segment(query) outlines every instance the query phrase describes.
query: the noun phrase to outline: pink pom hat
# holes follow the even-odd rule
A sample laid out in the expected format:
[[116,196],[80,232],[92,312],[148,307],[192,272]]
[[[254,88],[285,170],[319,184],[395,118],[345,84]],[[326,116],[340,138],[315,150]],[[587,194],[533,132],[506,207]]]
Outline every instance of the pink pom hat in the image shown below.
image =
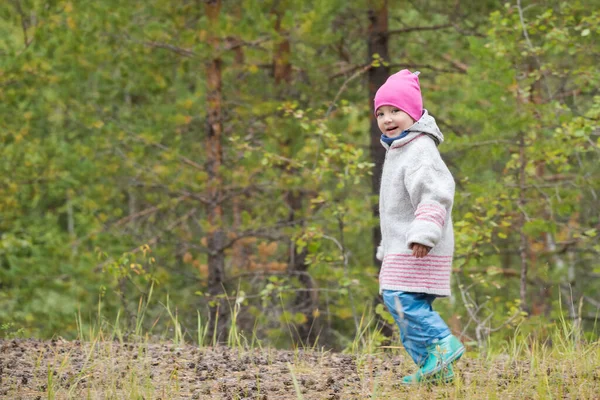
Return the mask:
[[374,109],[376,114],[379,107],[385,105],[394,106],[407,113],[413,120],[418,121],[422,115],[423,107],[419,81],[418,77],[419,71],[413,73],[406,69],[404,69],[390,76],[382,86],[377,90],[374,100]]

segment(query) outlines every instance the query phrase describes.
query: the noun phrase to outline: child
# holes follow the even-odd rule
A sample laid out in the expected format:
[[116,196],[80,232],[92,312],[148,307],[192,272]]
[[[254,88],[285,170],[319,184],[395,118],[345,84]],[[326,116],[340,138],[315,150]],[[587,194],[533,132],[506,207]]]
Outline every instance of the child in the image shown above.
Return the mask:
[[379,128],[382,132],[381,143],[387,150],[382,172],[379,209],[382,241],[377,250],[377,257],[382,263],[379,279],[381,292],[386,306],[399,326],[403,345],[420,369],[414,374],[402,378],[405,384],[434,381],[451,382],[454,377],[452,363],[458,360],[466,350],[461,342],[453,335],[438,313],[431,309],[435,297],[450,296],[450,277],[454,243],[451,215],[455,186],[453,177],[439,154],[437,147],[443,140],[443,136],[432,117],[423,109],[418,74],[403,70],[388,78],[375,94],[374,107]]

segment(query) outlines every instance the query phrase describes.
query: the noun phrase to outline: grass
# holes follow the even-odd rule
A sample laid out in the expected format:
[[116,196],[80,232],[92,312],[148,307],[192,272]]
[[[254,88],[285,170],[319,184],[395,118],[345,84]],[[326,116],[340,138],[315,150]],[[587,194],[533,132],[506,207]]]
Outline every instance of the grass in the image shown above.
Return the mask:
[[[254,332],[247,335],[237,329],[236,319],[240,312],[240,301],[230,305],[232,318],[226,347],[217,346],[214,332],[208,332],[208,325],[198,312],[196,337],[185,336],[177,312],[168,301],[164,305],[170,324],[172,337],[157,342],[141,329],[149,299],[140,303],[134,332],[127,336],[120,327],[120,313],[111,324],[98,315],[86,330],[80,313],[76,316],[80,339],[76,342],[42,342],[35,348],[25,341],[16,345],[28,347],[21,364],[26,366],[19,374],[12,374],[9,368],[12,359],[10,354],[2,375],[5,392],[0,391],[0,398],[37,397],[52,399],[109,398],[129,399],[180,398],[220,398],[225,394],[233,399],[264,395],[268,398],[295,399],[345,398],[394,399],[402,398],[547,399],[561,398],[600,399],[600,342],[585,341],[582,337],[577,323],[561,317],[551,335],[541,338],[515,329],[514,336],[502,345],[492,346],[483,354],[472,348],[457,366],[455,382],[448,385],[404,387],[399,384],[400,377],[415,370],[401,346],[380,346],[381,333],[373,328],[373,321],[366,313],[362,316],[354,338],[343,355],[312,347],[298,346],[291,350],[277,350],[264,345]],[[0,344],[9,348],[17,342],[4,341]],[[29,377],[26,385],[23,376],[26,371]]]

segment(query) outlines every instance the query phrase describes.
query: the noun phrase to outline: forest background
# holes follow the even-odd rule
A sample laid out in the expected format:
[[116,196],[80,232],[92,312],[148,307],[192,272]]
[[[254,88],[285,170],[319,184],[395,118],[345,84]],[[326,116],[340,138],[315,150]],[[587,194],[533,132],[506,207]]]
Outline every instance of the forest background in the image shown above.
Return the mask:
[[468,344],[485,346],[488,338],[499,341],[516,333],[543,335],[563,316],[589,337],[597,339],[600,279],[599,257],[600,119],[600,9],[598,1],[484,1],[328,0],[94,1],[10,0],[0,4],[0,328],[4,337],[75,338],[90,325],[106,322],[122,326],[124,331],[195,338],[199,330],[224,340],[231,328],[283,348],[298,343],[343,349],[366,327],[379,327],[378,341],[383,343],[394,327],[378,299],[378,264],[373,255],[379,236],[377,213],[378,180],[384,155],[372,111],[372,96],[389,75],[403,68],[419,71],[425,106],[436,119],[447,139],[439,148],[458,185],[453,214],[456,240],[452,298],[438,302],[436,307]]

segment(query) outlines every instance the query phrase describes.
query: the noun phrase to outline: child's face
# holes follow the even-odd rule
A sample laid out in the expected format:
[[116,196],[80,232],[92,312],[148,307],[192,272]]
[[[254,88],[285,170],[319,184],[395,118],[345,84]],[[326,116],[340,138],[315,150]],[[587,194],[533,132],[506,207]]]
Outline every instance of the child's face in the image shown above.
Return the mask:
[[384,105],[379,107],[376,114],[378,126],[382,133],[391,138],[399,135],[415,123],[415,121],[408,114],[394,106]]

